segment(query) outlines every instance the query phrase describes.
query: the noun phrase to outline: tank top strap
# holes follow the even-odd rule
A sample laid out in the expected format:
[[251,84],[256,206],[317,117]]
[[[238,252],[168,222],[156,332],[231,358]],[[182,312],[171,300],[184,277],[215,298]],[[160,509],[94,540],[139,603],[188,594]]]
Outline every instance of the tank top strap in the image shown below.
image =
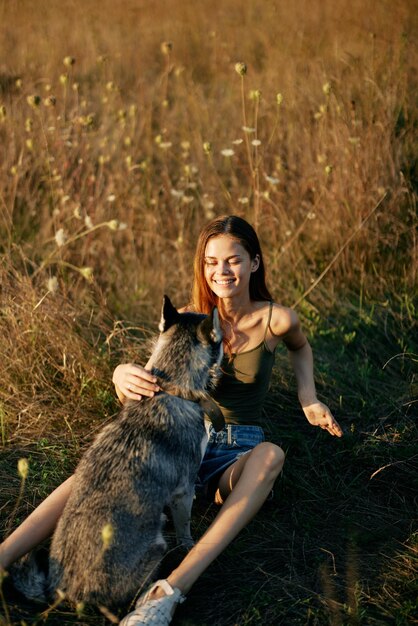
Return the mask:
[[269,311],[268,318],[264,334],[263,340],[265,343],[266,339],[268,330],[269,329],[272,315],[273,305],[273,301],[270,301]]

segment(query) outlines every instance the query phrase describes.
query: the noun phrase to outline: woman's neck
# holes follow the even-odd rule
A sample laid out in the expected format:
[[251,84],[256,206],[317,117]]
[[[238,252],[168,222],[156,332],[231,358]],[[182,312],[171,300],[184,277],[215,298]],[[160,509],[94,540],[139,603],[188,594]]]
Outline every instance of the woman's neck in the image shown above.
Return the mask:
[[254,310],[254,304],[249,297],[245,298],[240,298],[239,300],[234,298],[223,298],[220,303],[220,309],[222,318],[233,326],[240,320]]

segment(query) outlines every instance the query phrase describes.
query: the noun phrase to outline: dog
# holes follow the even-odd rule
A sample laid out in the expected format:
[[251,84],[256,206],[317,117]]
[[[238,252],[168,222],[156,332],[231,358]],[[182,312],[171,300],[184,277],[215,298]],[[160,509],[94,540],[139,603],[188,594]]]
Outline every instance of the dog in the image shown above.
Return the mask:
[[101,431],[76,468],[73,487],[52,539],[48,572],[44,574],[30,556],[11,571],[15,587],[29,598],[51,600],[59,589],[71,603],[82,602],[99,606],[116,606],[128,603],[155,572],[167,546],[162,534],[163,511],[167,504],[171,509],[178,542],[189,548],[193,545],[190,529],[190,516],[196,476],[207,440],[203,409],[199,401],[207,402],[207,390],[216,382],[222,357],[222,335],[217,308],[208,316],[190,312],[180,313],[164,295],[159,335],[150,359],[151,370],[163,391],[140,401],[128,400],[115,420]]

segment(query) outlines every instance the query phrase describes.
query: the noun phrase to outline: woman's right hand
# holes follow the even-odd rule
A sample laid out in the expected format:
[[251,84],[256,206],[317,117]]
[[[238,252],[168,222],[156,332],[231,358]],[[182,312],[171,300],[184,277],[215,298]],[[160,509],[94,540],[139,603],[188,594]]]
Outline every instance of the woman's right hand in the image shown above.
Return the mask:
[[136,364],[130,363],[128,364],[121,364],[116,367],[113,374],[112,380],[115,385],[118,397],[123,402],[124,398],[139,400],[144,396],[153,397],[156,392],[160,391],[160,387],[156,384],[158,379],[148,370]]

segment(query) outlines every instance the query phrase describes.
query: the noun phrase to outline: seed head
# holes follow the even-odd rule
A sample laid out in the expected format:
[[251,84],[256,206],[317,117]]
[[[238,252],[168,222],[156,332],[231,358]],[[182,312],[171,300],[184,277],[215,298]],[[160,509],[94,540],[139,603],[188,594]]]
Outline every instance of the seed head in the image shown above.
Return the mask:
[[54,107],[56,104],[56,97],[52,95],[47,97],[43,100],[44,105],[47,107]]
[[254,101],[260,101],[261,97],[261,91],[258,89],[254,90],[251,90],[249,94],[250,99]]
[[210,154],[212,150],[212,146],[210,142],[207,141],[203,143],[203,147],[204,153],[208,155]]
[[84,602],[80,601],[78,602],[77,603],[75,609],[76,609],[76,613],[78,618],[82,618],[85,606]]
[[235,64],[235,71],[241,76],[243,76],[247,74],[247,68],[246,64],[242,62],[239,62]]
[[279,107],[282,104],[283,100],[283,95],[281,93],[277,93],[276,96],[276,102]]
[[62,247],[64,245],[67,238],[67,237],[63,228],[60,228],[55,234],[55,240],[56,242],[58,247]]
[[119,221],[115,219],[108,221],[107,226],[108,226],[110,230],[115,231],[119,230]]
[[4,105],[0,105],[0,121],[4,121],[5,120],[7,116],[6,107]]
[[332,90],[332,88],[330,82],[325,82],[322,87],[323,93],[327,96],[329,96]]
[[86,215],[84,220],[85,226],[89,229],[93,228],[93,223],[91,217],[88,215]]
[[90,282],[93,278],[93,268],[89,267],[84,267],[79,269],[80,272],[83,277]]
[[35,108],[39,107],[39,106],[41,102],[41,97],[38,95],[31,95],[27,96],[27,102],[29,105],[30,106],[35,109]]
[[332,165],[326,165],[324,169],[326,175],[328,176],[332,173],[333,169]]
[[67,67],[70,67],[74,65],[76,61],[74,57],[70,56],[66,56],[63,60],[63,64]]
[[104,551],[108,549],[112,543],[114,535],[114,529],[111,523],[108,523],[103,526],[101,533],[103,544]]
[[166,41],[161,43],[161,51],[164,55],[169,56],[172,51],[173,47],[173,43],[169,41]]
[[54,293],[58,290],[58,281],[56,276],[53,276],[49,278],[47,282],[47,288],[49,292]]
[[29,472],[29,463],[27,459],[25,458],[20,458],[18,461],[18,466],[17,464],[18,469],[18,473],[22,480],[26,480],[27,477]]
[[66,85],[68,82],[68,75],[66,74],[61,74],[59,78],[59,80],[62,85]]

